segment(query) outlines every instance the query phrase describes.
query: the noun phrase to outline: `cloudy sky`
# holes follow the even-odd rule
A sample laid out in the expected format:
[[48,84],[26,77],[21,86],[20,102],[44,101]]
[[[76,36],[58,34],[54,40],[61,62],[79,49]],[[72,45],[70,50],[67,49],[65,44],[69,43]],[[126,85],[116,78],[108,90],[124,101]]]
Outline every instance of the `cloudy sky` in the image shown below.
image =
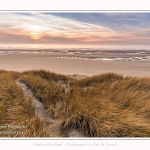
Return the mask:
[[33,11],[31,12],[0,12],[0,44],[44,44],[75,45],[150,45],[150,13],[93,13],[87,12],[81,13],[73,12],[75,13],[68,12],[64,13],[38,12]]

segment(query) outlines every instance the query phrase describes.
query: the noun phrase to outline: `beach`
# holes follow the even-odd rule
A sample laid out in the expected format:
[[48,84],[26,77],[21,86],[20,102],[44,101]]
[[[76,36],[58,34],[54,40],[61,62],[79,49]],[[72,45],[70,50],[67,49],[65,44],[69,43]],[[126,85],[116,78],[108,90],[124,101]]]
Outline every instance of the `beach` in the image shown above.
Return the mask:
[[[67,75],[79,74],[89,76],[91,76],[103,73],[113,72],[121,74],[125,76],[140,76],[138,77],[150,76],[150,69],[149,64],[150,62],[146,60],[129,61],[121,60],[100,60],[92,59],[85,57],[76,57],[72,57],[72,54],[67,54],[67,58],[65,54],[62,58],[62,54],[58,56],[58,53],[57,56],[53,55],[49,52],[34,52],[30,53],[19,53],[1,54],[0,57],[0,69],[3,70],[13,71],[17,71],[21,72],[27,70],[41,69],[48,70],[48,71]],[[89,57],[90,54],[85,54]],[[111,55],[111,57],[114,56],[115,55]]]
[[[150,60],[149,51],[142,52],[131,51],[128,55],[128,51],[84,51],[86,50],[78,51],[65,51],[51,50],[46,51],[32,50],[17,51],[3,50],[0,56],[0,89],[2,102],[0,104],[0,118],[2,121],[0,132],[0,137],[69,137],[67,138],[79,137],[150,137],[150,122],[149,118],[150,114],[150,103],[149,98],[150,92],[150,78],[143,78],[146,77],[150,77],[149,60]],[[28,128],[15,130],[9,129],[3,129],[11,121],[13,120],[12,126],[18,125],[21,126],[25,126]]]

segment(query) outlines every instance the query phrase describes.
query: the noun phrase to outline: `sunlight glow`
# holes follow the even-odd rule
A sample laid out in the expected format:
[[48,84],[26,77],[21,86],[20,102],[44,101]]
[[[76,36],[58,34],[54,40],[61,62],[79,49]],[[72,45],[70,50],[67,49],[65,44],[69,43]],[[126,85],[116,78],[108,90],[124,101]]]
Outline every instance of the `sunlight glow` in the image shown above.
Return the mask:
[[43,32],[45,32],[47,28],[43,26],[36,25],[30,24],[26,25],[24,27],[29,33],[31,38],[37,40],[41,37]]
[[98,14],[90,13],[85,13],[75,14],[69,13],[64,15],[68,16],[62,16],[63,14],[58,15],[51,13],[40,12],[16,13],[9,12],[5,13],[3,11],[0,15],[0,44],[7,43],[16,43],[21,44],[19,43],[46,44],[50,44],[48,43],[55,44],[78,44],[82,45],[91,44],[93,45],[98,44],[116,44],[129,45],[136,44],[149,45],[150,37],[150,29],[149,27],[150,23],[149,14],[145,13],[145,14],[140,13],[140,14],[135,13],[135,14],[131,13],[127,14],[121,13],[117,14],[113,13],[96,13]]

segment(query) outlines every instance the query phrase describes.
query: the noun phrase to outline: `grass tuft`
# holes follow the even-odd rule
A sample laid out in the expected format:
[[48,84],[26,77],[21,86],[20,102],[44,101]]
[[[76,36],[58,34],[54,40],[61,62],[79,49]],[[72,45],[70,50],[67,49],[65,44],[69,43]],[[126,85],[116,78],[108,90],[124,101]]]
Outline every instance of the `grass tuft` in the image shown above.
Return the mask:
[[32,99],[25,99],[21,88],[16,83],[16,79],[24,83],[33,92],[34,96],[40,100],[45,105],[45,116],[55,119],[61,122],[60,129],[62,133],[67,133],[72,129],[76,129],[88,137],[150,137],[150,78],[124,77],[115,73],[108,73],[90,77],[86,77],[77,80],[67,76],[53,73],[47,71],[41,70],[26,71],[22,73],[0,70],[0,125],[3,126],[20,124],[29,127],[23,130],[23,134],[10,134],[2,133],[2,127],[0,130],[0,137],[51,137],[45,124],[35,114],[35,108],[32,103]]

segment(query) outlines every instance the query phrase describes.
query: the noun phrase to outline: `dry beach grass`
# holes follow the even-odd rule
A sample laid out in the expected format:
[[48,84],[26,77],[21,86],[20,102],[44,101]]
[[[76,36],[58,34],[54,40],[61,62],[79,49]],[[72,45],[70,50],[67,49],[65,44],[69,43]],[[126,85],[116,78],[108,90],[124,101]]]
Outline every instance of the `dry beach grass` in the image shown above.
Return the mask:
[[0,127],[1,125],[0,132],[0,137],[40,137],[41,135],[45,137],[49,136],[43,124],[35,114],[34,111],[34,107],[32,103],[31,99],[24,99],[23,93],[21,88],[17,86],[17,85],[13,77],[17,77],[15,76],[20,74],[19,73],[11,72],[0,71]]
[[20,124],[28,127],[24,130],[23,134],[19,135],[1,134],[2,137],[13,137],[11,136],[20,137],[51,137],[46,126],[35,114],[35,109],[32,103],[32,99],[24,99],[22,89],[16,84],[16,80],[18,80],[26,85],[32,92],[34,96],[42,102],[45,108],[45,116],[50,117],[59,122],[59,126],[62,137],[68,137],[68,130],[75,129],[77,130],[87,137],[150,137],[150,78],[146,78],[130,77],[131,76],[124,77],[115,73],[110,73],[102,74],[90,77],[84,77],[80,79],[76,79],[75,76],[71,77],[71,76],[62,75],[42,70],[38,70],[26,71],[21,73],[17,72],[0,70],[0,114],[1,126],[14,125]]

